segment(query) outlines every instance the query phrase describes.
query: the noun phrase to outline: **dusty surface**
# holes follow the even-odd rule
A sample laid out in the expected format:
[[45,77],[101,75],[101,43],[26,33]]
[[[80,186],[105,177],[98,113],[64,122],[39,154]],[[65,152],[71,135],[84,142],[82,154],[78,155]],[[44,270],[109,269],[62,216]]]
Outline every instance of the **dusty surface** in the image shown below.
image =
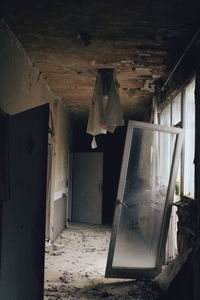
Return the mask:
[[96,226],[77,224],[71,224],[69,228],[64,231],[56,240],[54,246],[48,247],[46,249],[45,284],[45,295],[44,300],[55,300],[78,299],[84,300],[87,299],[102,299],[104,298],[109,300],[126,299],[143,299],[147,300],[154,299],[159,299],[159,293],[153,286],[151,282],[145,281],[139,281],[120,279],[108,279],[104,278],[111,228],[104,226]]

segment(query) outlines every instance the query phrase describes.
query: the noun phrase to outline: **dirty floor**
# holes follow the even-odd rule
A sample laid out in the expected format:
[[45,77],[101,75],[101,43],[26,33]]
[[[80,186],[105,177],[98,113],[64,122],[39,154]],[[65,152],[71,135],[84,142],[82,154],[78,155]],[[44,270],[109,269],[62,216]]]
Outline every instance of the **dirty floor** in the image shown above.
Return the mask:
[[160,299],[159,291],[154,287],[150,281],[141,281],[122,279],[108,279],[104,278],[111,228],[104,226],[96,226],[81,224],[70,224],[69,228],[64,230],[60,236],[55,240],[54,245],[47,244],[45,257],[45,285],[44,300],[59,300],[82,299],[80,300],[93,299],[123,300],[127,299],[148,300]]

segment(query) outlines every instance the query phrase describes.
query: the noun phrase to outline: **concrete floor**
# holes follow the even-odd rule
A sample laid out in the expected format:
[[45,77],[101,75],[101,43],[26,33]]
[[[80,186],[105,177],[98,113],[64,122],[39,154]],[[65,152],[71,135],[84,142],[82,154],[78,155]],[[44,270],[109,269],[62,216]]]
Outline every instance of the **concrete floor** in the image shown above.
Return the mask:
[[81,224],[70,224],[69,228],[64,230],[60,236],[56,240],[53,246],[46,247],[45,272],[45,293],[44,300],[55,300],[78,299],[84,300],[87,299],[100,299],[105,298],[109,300],[126,299],[143,299],[147,300],[154,299],[159,299],[160,295],[159,293],[150,281],[139,281],[123,279],[108,279],[104,278],[111,228],[106,226],[97,226]]

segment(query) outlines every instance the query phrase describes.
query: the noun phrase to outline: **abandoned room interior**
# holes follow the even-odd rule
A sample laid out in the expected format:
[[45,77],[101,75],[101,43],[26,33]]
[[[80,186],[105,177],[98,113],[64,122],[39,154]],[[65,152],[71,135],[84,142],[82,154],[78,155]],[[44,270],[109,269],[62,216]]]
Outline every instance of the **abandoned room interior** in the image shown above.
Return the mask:
[[200,5],[199,1],[174,0],[96,1],[60,0],[20,1],[8,0],[2,3],[0,9],[0,129],[0,299],[9,300],[122,299],[137,299],[200,300],[200,69]]

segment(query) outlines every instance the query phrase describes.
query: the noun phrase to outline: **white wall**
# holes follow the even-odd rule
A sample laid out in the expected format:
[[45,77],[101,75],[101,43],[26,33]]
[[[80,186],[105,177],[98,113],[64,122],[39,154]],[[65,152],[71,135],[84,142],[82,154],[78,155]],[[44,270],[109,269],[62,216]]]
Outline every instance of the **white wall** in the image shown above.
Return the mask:
[[[53,193],[52,194],[52,206],[54,206],[54,200],[58,200],[64,191],[66,192],[66,183],[68,179],[69,135],[69,116],[68,114],[62,105],[56,98],[39,72],[30,60],[24,50],[6,24],[1,19],[0,24],[0,109],[6,113],[12,115],[27,110],[45,103],[49,103],[52,113],[54,122],[55,134],[55,152],[53,157],[54,161],[54,182],[52,182]],[[52,220],[55,218],[53,211]],[[51,227],[55,226],[52,222]]]

